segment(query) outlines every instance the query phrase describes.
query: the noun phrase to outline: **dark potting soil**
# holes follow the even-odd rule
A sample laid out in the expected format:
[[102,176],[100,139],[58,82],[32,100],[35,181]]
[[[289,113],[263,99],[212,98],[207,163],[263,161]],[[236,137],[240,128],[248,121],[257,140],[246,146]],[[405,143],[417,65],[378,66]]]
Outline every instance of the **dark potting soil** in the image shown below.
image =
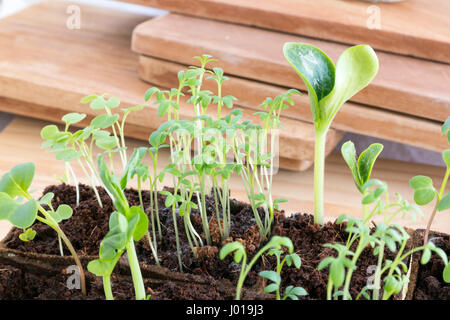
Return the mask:
[[[317,271],[318,264],[325,257],[335,254],[332,249],[322,247],[326,243],[345,243],[347,236],[343,226],[328,222],[321,228],[314,225],[312,215],[298,214],[288,217],[277,213],[274,223],[273,235],[287,236],[292,240],[295,249],[302,259],[302,265],[300,269],[284,266],[282,277],[282,288],[291,285],[304,287],[309,294],[305,299],[326,299],[326,293],[328,270]],[[231,200],[231,230],[229,239],[221,243],[215,216],[215,204],[212,198],[207,198],[207,206],[213,245],[201,247],[198,251],[199,258],[195,259],[185,236],[183,219],[177,217],[184,272],[211,277],[217,280],[226,279],[236,284],[239,276],[240,266],[234,262],[231,256],[222,261],[217,254],[225,243],[233,241],[242,241],[250,259],[257,252],[260,237],[251,207],[236,200]],[[76,196],[74,187],[63,184],[46,188],[44,194],[52,191],[55,195],[53,206],[68,204],[74,209],[73,217],[59,224],[71,241],[78,253],[86,255],[97,255],[100,243],[108,231],[109,214],[114,210],[111,201],[102,188],[98,188],[103,204],[103,208],[99,207],[92,188],[80,184],[81,197],[79,206],[75,207]],[[31,252],[59,255],[58,240],[54,231],[46,225],[37,222],[32,228],[37,231],[36,239],[25,244],[18,237],[22,230],[15,229],[4,242],[8,248]],[[164,207],[165,196],[159,194],[158,198],[160,219],[162,224],[163,241],[158,243],[158,254],[162,266],[166,267],[173,271],[178,271],[178,264],[172,212]],[[368,268],[376,263],[376,259],[368,249],[359,258],[357,269],[353,274],[351,294],[354,298],[367,283],[368,279],[372,274]],[[262,257],[254,267],[247,278],[244,286],[262,290],[264,284],[258,273],[263,270],[275,270],[274,258]],[[141,262],[151,265],[155,264],[149,245],[148,240],[145,236],[135,247]],[[203,238],[201,219],[197,210],[191,212],[191,223]],[[126,190],[126,195],[131,206],[139,204],[138,192],[134,190]],[[142,192],[144,204],[149,204],[149,192]],[[65,254],[70,255],[66,249]]]
[[[87,295],[84,297],[79,289],[70,289],[67,285],[68,275],[63,272],[54,274],[38,274],[30,273],[10,265],[4,265],[0,264],[0,300],[104,300],[104,293],[101,278],[87,277]],[[171,281],[153,281],[145,280],[146,293],[150,295],[150,300],[216,300],[233,299],[235,294],[231,290],[219,292],[215,286],[206,286],[197,284],[187,283],[182,284]],[[130,300],[134,299],[134,289],[131,281],[124,278],[119,278],[112,276],[112,287],[114,298],[118,300]],[[261,296],[248,296],[249,299],[261,299]]]
[[[450,284],[444,282],[443,277],[444,263],[441,258],[434,254],[433,254],[429,263],[425,265],[419,264],[419,274],[413,299],[418,300],[450,300]],[[438,247],[444,250],[449,257],[450,255],[450,236],[446,235],[431,233],[429,239]]]
[[[98,189],[104,207],[100,207],[91,188],[85,185],[80,185],[80,202],[77,208],[75,188],[65,184],[60,185],[47,187],[42,194],[52,191],[55,195],[52,205],[55,209],[61,204],[70,205],[74,210],[71,218],[61,222],[60,226],[72,243],[78,254],[83,255],[97,255],[101,241],[109,230],[108,222],[109,216],[114,209],[110,199],[102,187]],[[218,255],[219,249],[222,245],[215,217],[210,220],[210,229],[214,246],[206,246],[198,250],[199,259],[195,259],[186,237],[182,218],[178,216],[177,220],[181,247],[183,266],[183,271],[195,274],[212,276],[217,279],[223,278],[228,279],[236,283],[239,276],[239,270],[240,266],[234,263],[231,257],[221,261]],[[260,242],[260,235],[250,206],[245,205],[235,200],[231,200],[231,228],[229,242],[237,240],[243,242],[250,257],[254,254]],[[33,241],[23,242],[18,237],[23,230],[14,229],[4,241],[7,248],[29,252],[59,255],[60,251],[57,237],[55,231],[43,223],[37,222],[32,228],[38,233]],[[159,210],[160,220],[162,224],[162,241],[158,243],[158,254],[161,265],[173,271],[178,271],[178,262],[172,212],[164,207],[165,196],[158,195]],[[136,250],[141,262],[151,265],[155,264],[149,245],[148,238],[144,238],[136,244]],[[125,193],[128,199],[130,206],[139,205],[139,196],[136,190],[127,189]],[[191,214],[192,224],[199,233],[202,229],[201,219],[198,210],[193,210]],[[246,285],[251,286],[257,282],[257,267],[249,275]],[[215,204],[211,198],[207,198],[208,216],[215,215]],[[149,191],[142,191],[144,205],[150,202]],[[67,249],[63,249],[65,255],[70,255]],[[202,233],[204,244],[206,239]]]

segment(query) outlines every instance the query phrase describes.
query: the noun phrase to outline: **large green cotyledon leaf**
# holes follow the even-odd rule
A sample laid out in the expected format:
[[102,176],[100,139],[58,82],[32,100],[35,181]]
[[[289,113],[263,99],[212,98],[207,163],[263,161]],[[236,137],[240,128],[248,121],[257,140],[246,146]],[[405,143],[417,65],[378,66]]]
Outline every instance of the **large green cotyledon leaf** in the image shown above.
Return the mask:
[[335,82],[333,90],[322,102],[323,107],[326,111],[328,121],[330,122],[343,104],[353,96],[367,86],[377,74],[379,67],[378,59],[373,49],[367,45],[358,45],[345,50],[339,58],[336,69]]
[[300,76],[305,83],[308,90],[312,112],[316,128],[323,130],[328,129],[329,125],[340,108],[346,101],[369,84],[377,74],[379,66],[377,57],[373,49],[367,45],[360,45],[349,48],[343,52],[338,61],[336,69],[333,63],[325,53],[319,49],[311,45],[302,43],[286,43],[284,46],[284,55],[287,60]]
[[323,51],[311,45],[302,43],[295,43],[291,42],[285,44],[283,49],[286,59],[297,72],[305,83],[309,94],[313,116],[315,121],[321,119],[319,104],[319,102],[331,92],[334,86],[335,78],[335,67],[333,63]]

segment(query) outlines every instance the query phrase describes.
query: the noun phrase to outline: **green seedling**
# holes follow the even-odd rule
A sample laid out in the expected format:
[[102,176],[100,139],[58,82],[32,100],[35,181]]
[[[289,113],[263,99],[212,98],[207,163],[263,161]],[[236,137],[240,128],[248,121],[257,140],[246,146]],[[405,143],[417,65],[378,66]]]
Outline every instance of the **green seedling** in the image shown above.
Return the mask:
[[[374,216],[381,215],[384,217],[384,224],[389,225],[393,219],[399,215],[404,217],[408,214],[412,216],[412,221],[416,222],[416,215],[423,217],[422,211],[416,206],[411,204],[406,200],[404,200],[400,194],[396,193],[396,200],[391,202],[388,191],[388,185],[383,181],[376,179],[371,179],[371,175],[373,167],[377,158],[383,149],[383,145],[378,143],[372,144],[360,154],[359,158],[356,158],[356,151],[354,145],[351,141],[347,141],[341,148],[341,152],[343,157],[350,169],[354,180],[355,185],[362,196],[362,219],[367,226]],[[372,206],[371,210],[368,206]]]
[[91,109],[97,111],[104,111],[105,113],[99,115],[94,118],[91,123],[92,129],[111,130],[113,134],[112,137],[109,133],[95,137],[95,142],[98,147],[110,153],[110,157],[112,158],[112,154],[117,153],[119,154],[124,170],[127,163],[127,148],[125,142],[125,123],[127,118],[131,112],[141,110],[146,107],[142,105],[121,109],[123,113],[121,120],[119,114],[114,114],[112,110],[119,107],[121,102],[118,98],[114,97],[107,98],[107,94],[101,95],[103,96],[91,95],[86,97],[81,100],[81,103],[85,104],[89,104]]
[[148,231],[148,219],[144,211],[138,206],[130,207],[124,193],[124,188],[119,178],[110,172],[103,157],[100,153],[97,161],[101,179],[104,186],[111,194],[115,211],[111,214],[109,224],[110,230],[101,243],[99,253],[99,259],[91,261],[88,265],[88,270],[98,276],[102,276],[103,280],[105,295],[108,300],[113,300],[111,284],[111,275],[118,261],[126,250],[136,296],[137,301],[146,299],[146,294],[143,280],[135,248],[134,241],[138,241],[144,237]]
[[[427,243],[431,226],[435,217],[437,212],[445,211],[450,209],[450,193],[448,193],[444,196],[445,191],[450,173],[450,149],[442,151],[442,156],[443,160],[446,165],[446,170],[439,191],[434,188],[432,179],[429,177],[421,175],[413,177],[409,183],[414,190],[414,200],[419,205],[425,205],[436,199],[432,213],[428,221],[424,237],[424,243]],[[445,122],[441,130],[442,135],[446,135],[450,143],[450,116]]]
[[301,287],[287,286],[284,293],[282,298],[280,294],[281,280],[281,272],[285,263],[288,267],[293,266],[298,269],[301,267],[301,258],[295,253],[284,255],[283,259],[281,256],[285,253],[281,250],[271,249],[268,254],[276,257],[277,266],[276,267],[276,271],[263,271],[259,273],[260,276],[272,282],[272,283],[265,287],[264,292],[269,293],[276,291],[276,300],[284,300],[288,299],[294,300],[298,300],[298,297],[308,295],[305,289]]
[[[350,258],[355,254],[347,248],[348,247],[337,243],[333,244],[326,244],[323,246],[333,249],[337,252],[337,257],[327,257],[320,262],[317,268],[319,271],[329,266],[329,275],[327,287],[327,300],[331,300],[337,297],[338,290],[344,283],[346,276],[347,270],[354,270],[355,266],[353,262]],[[333,291],[336,293],[333,295]]]
[[[48,152],[55,153],[56,159],[65,162],[67,177],[72,177],[76,188],[77,198],[77,207],[79,203],[79,193],[78,180],[70,163],[76,161],[82,169],[92,188],[93,189],[100,207],[102,207],[102,202],[95,184],[99,184],[99,177],[93,161],[93,152],[92,148],[95,140],[94,137],[101,136],[105,139],[108,133],[103,131],[99,131],[99,127],[95,129],[91,126],[73,133],[69,131],[69,127],[83,120],[87,116],[84,114],[70,113],[63,116],[62,120],[66,123],[64,131],[59,131],[58,127],[54,125],[45,126],[41,131],[41,136],[45,141],[40,148],[49,148]],[[88,140],[91,136],[92,138],[90,144]]]
[[[257,126],[250,123],[241,124],[244,133],[244,137],[237,135],[234,138],[234,153],[237,164],[237,172],[241,177],[255,217],[256,222],[260,230],[263,241],[269,237],[274,216],[274,211],[281,202],[287,201],[283,199],[273,199],[272,194],[272,189],[275,161],[275,143],[276,132],[281,126],[280,116],[282,111],[293,105],[292,95],[301,93],[296,90],[292,89],[287,91],[283,94],[274,98],[268,98],[262,103],[261,108],[266,111],[256,112],[262,122],[262,126]],[[262,220],[258,212],[258,207],[262,207],[264,211],[264,216]],[[271,149],[267,152],[264,150]]]
[[[15,166],[8,172],[3,175],[0,181],[0,220],[6,220],[16,227],[26,231],[19,236],[21,240],[30,241],[35,238],[36,232],[30,228],[37,220],[55,230],[58,236],[66,245],[80,271],[81,286],[82,294],[86,296],[86,288],[85,277],[83,267],[77,254],[70,241],[59,226],[58,223],[72,216],[72,208],[66,205],[61,205],[54,211],[51,202],[53,196],[50,194],[45,195],[40,201],[36,201],[30,194],[29,188],[32,183],[35,173],[35,165],[31,162],[26,162]],[[44,209],[43,204],[50,205],[50,210]]]
[[338,61],[336,67],[327,55],[319,49],[309,44],[289,42],[284,45],[284,55],[287,60],[303,80],[308,91],[315,130],[314,188],[314,207],[315,223],[323,225],[323,200],[324,178],[324,165],[326,134],[336,114],[344,103],[369,84],[378,72],[378,59],[373,49],[367,45],[360,45],[349,48],[343,52]]
[[[336,299],[341,296],[345,300],[352,299],[350,292],[350,285],[353,273],[356,268],[358,260],[363,250],[370,249],[374,255],[378,257],[374,278],[374,283],[363,288],[361,292],[357,295],[356,299],[363,297],[369,300],[389,299],[393,294],[400,294],[403,289],[408,283],[408,267],[405,262],[416,252],[422,252],[421,264],[427,264],[433,252],[439,255],[446,265],[448,264],[448,259],[444,251],[430,242],[420,247],[413,248],[406,252],[405,251],[408,241],[410,237],[403,227],[396,225],[387,225],[380,222],[372,233],[361,220],[346,215],[342,215],[337,219],[337,223],[347,222],[346,231],[355,235],[352,242],[345,246],[341,244],[326,244],[325,246],[335,249],[338,253],[338,257],[328,257],[321,261],[317,270],[321,270],[329,266],[330,272],[328,283],[327,299]],[[387,249],[396,255],[393,260],[385,259],[385,253]],[[356,249],[352,251],[352,244],[357,242]],[[381,293],[381,283],[385,284]],[[368,293],[372,290],[372,296]]]
[[234,259],[235,263],[241,264],[241,269],[240,274],[237,285],[236,295],[235,299],[240,301],[241,295],[241,291],[245,280],[248,274],[261,255],[271,249],[279,250],[283,247],[289,248],[288,249],[289,254],[292,254],[294,249],[292,242],[288,237],[273,236],[268,243],[259,250],[254,256],[251,261],[247,265],[247,255],[244,246],[238,241],[226,244],[227,245],[223,246],[220,252],[220,258],[222,261],[225,257],[234,252]]
[[383,145],[378,143],[372,144],[365,150],[361,153],[358,159],[356,159],[356,151],[353,142],[348,141],[342,145],[341,152],[343,157],[350,169],[356,186],[361,193],[363,193],[362,190],[363,185],[370,180],[371,173],[375,162],[377,158],[383,149]]
[[[129,181],[136,176],[137,178],[137,184],[138,194],[140,205],[141,210],[145,212],[145,207],[142,195],[142,184],[151,179],[149,168],[143,161],[146,154],[147,156],[148,149],[144,147],[140,147],[135,149],[126,166],[121,179],[120,180],[121,188],[125,189]],[[154,195],[151,192],[150,211],[152,224],[153,236],[153,241],[149,231],[147,233],[148,242],[155,260],[156,264],[159,265],[159,261],[157,248],[158,248],[156,239],[155,230],[156,228],[154,216],[154,212],[152,200]],[[159,218],[158,221],[159,224]]]
[[[341,152],[343,157],[350,169],[356,186],[359,191],[364,196],[367,194],[368,190],[366,183],[370,180],[371,173],[375,162],[378,156],[381,152],[384,146],[380,144],[374,144],[370,145],[367,149],[362,152],[358,159],[356,159],[356,151],[353,142],[348,141],[342,145]],[[367,222],[367,206],[363,204],[363,220]],[[378,192],[382,191],[380,188]],[[363,190],[363,186],[365,187]]]

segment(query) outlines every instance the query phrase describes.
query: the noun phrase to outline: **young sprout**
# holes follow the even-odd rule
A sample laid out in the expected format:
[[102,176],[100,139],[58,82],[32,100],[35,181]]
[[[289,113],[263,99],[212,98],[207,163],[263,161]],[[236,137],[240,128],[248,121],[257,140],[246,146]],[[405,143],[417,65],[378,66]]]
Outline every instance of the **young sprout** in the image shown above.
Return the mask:
[[[321,270],[329,266],[330,270],[327,292],[327,299],[336,299],[341,295],[345,301],[351,299],[350,290],[350,283],[359,258],[364,249],[371,249],[374,256],[378,256],[373,285],[365,286],[355,299],[359,299],[362,296],[368,299],[378,300],[381,298],[385,301],[395,294],[399,294],[408,282],[408,267],[405,262],[412,254],[421,251],[423,252],[421,263],[426,264],[430,259],[432,251],[439,255],[447,266],[448,260],[444,251],[430,242],[423,246],[414,248],[405,253],[407,242],[410,237],[406,231],[401,226],[379,223],[374,232],[371,232],[365,224],[361,220],[344,215],[341,215],[337,220],[337,224],[347,222],[346,231],[355,235],[352,241],[345,246],[340,244],[326,244],[325,246],[335,249],[338,253],[338,257],[328,257],[322,260],[317,269]],[[385,248],[395,254],[394,260],[390,260],[385,258]],[[352,243],[358,241],[355,251],[351,251]],[[384,284],[383,291],[381,296],[380,290],[382,281]],[[372,290],[372,296],[366,291]]]
[[[355,254],[349,250],[348,247],[338,243],[332,244],[324,244],[324,246],[333,249],[337,252],[337,257],[327,257],[320,262],[317,268],[319,271],[329,266],[329,274],[327,288],[327,300],[332,300],[333,297],[337,298],[338,289],[344,284],[345,279],[345,275],[348,271],[346,270],[355,269],[354,263],[349,259]],[[336,293],[333,295],[333,291]]]
[[301,267],[301,260],[299,256],[295,253],[285,255],[282,260],[281,256],[284,254],[283,250],[272,249],[268,251],[268,255],[272,255],[276,257],[277,266],[276,267],[276,271],[262,271],[258,274],[262,277],[273,282],[264,288],[264,292],[269,293],[276,291],[276,300],[285,300],[288,298],[292,300],[298,300],[298,297],[308,295],[305,289],[301,287],[288,286],[285,290],[282,299],[280,294],[281,278],[281,272],[285,263],[288,267],[293,266],[298,269]]
[[[383,148],[383,145],[378,143],[372,144],[365,150],[360,155],[358,159],[356,157],[356,151],[354,145],[351,141],[347,141],[341,148],[341,152],[343,157],[350,169],[356,186],[362,197],[362,219],[367,226],[373,217],[379,215],[384,216],[384,224],[389,225],[394,218],[400,214],[404,217],[407,213],[411,215],[413,222],[415,222],[417,214],[423,217],[423,214],[417,206],[411,204],[406,200],[404,200],[400,194],[396,193],[397,200],[392,202],[389,197],[388,188],[386,183],[377,179],[370,179],[372,170],[376,160]],[[369,205],[373,205],[370,211]]]
[[29,189],[35,174],[35,165],[31,162],[15,165],[10,171],[4,174],[0,181],[0,220],[7,220],[16,227],[26,231],[19,236],[21,240],[28,241],[33,240],[36,232],[30,228],[37,220],[55,230],[58,236],[66,245],[79,269],[81,281],[81,286],[82,294],[86,296],[86,288],[85,277],[83,267],[77,254],[70,241],[59,226],[58,223],[64,220],[69,219],[72,215],[72,209],[67,205],[59,205],[56,212],[51,205],[49,210],[44,209],[43,204],[50,204],[53,197],[52,194],[46,194],[39,202],[32,198]]
[[[356,151],[353,142],[348,141],[342,145],[341,152],[343,157],[350,169],[356,186],[359,191],[364,197],[366,194],[368,189],[362,190],[365,183],[369,181],[370,179],[372,169],[377,158],[383,149],[383,145],[378,143],[372,144],[365,150],[361,153],[358,159],[356,161]],[[363,205],[363,220],[366,221],[367,215],[367,209],[365,205]]]
[[[45,126],[41,131],[41,136],[45,141],[40,148],[49,148],[48,152],[54,152],[57,160],[61,160],[65,162],[67,177],[72,176],[75,184],[77,195],[77,206],[79,203],[79,194],[78,181],[70,163],[70,162],[77,161],[89,181],[98,201],[100,207],[102,207],[101,199],[96,186],[99,182],[98,173],[94,165],[92,157],[92,148],[94,141],[94,135],[101,135],[105,139],[108,132],[102,132],[92,126],[86,128],[73,133],[69,131],[69,126],[80,122],[86,115],[84,114],[70,113],[65,115],[62,119],[66,124],[64,131],[59,131],[58,127],[54,125]],[[92,136],[91,143],[87,144],[87,140]]]
[[[450,193],[448,193],[444,196],[445,189],[447,184],[450,173],[450,149],[442,151],[442,157],[446,165],[446,170],[439,191],[434,188],[432,179],[429,177],[420,175],[412,178],[409,183],[414,190],[414,200],[419,205],[425,205],[436,199],[432,213],[428,221],[424,237],[424,243],[428,242],[429,233],[434,219],[437,212],[444,211],[450,209]],[[450,116],[445,122],[441,130],[441,135],[446,135],[449,142],[450,142]]]
[[[160,126],[159,131],[163,132],[167,130],[172,163],[175,164],[178,171],[183,172],[194,170],[194,164],[190,159],[190,151],[193,146],[194,131],[202,132],[203,128],[202,120],[199,117],[205,116],[208,106],[213,100],[210,91],[202,91],[201,87],[204,75],[207,71],[205,68],[207,63],[215,61],[211,56],[203,55],[204,56],[194,58],[200,61],[201,68],[194,67],[186,71],[178,72],[179,88],[163,91],[156,88],[151,88],[146,92],[145,99],[147,101],[154,96],[156,96],[155,104],[158,104],[158,116],[162,117],[167,114],[167,122]],[[206,200],[208,177],[201,163],[196,166],[198,189],[196,192],[197,199],[200,199],[199,208],[207,244],[212,244],[209,228],[209,223],[207,215]],[[184,95],[182,89],[189,88],[191,95],[187,102],[194,105],[196,118],[192,121],[180,120],[179,111],[180,97]],[[201,151],[206,144],[201,134],[197,134],[197,145]],[[180,195],[186,200],[189,193],[184,185],[179,185],[180,191]],[[174,188],[178,183],[174,175]]]
[[240,274],[237,285],[236,295],[235,299],[240,301],[241,294],[241,290],[243,286],[245,280],[248,274],[254,265],[261,256],[263,254],[270,249],[281,250],[282,247],[287,247],[289,254],[292,254],[294,249],[292,242],[288,237],[273,236],[268,243],[259,250],[254,256],[251,261],[247,265],[247,255],[244,246],[238,241],[226,244],[227,245],[223,246],[220,252],[220,258],[222,261],[225,257],[234,252],[234,261],[239,264],[241,264],[241,269]]
[[165,190],[159,192],[166,197],[165,204],[166,208],[171,208],[175,234],[176,242],[177,254],[179,265],[180,272],[183,271],[181,255],[181,251],[177,220],[177,213],[179,213],[179,210],[177,210],[179,204],[183,202],[183,197],[179,193],[180,186],[185,177],[183,173],[182,173],[176,168],[175,164],[168,164],[164,170],[167,173],[169,173],[175,177],[177,182],[173,191],[173,193]]
[[148,152],[150,155],[152,162],[152,174],[148,173],[149,186],[150,198],[150,204],[151,222],[154,247],[157,248],[157,237],[156,232],[158,233],[158,237],[159,241],[162,241],[162,237],[161,224],[159,215],[158,194],[158,181],[162,181],[164,177],[165,171],[158,172],[158,166],[157,168],[158,160],[158,154],[161,149],[169,147],[168,145],[164,143],[168,135],[164,131],[157,130],[150,135],[149,140],[150,148],[148,148]]
[[284,45],[284,56],[304,82],[308,91],[316,136],[315,143],[314,176],[314,209],[315,223],[322,225],[324,213],[323,204],[324,174],[324,165],[326,134],[336,114],[344,103],[369,84],[378,72],[378,59],[373,49],[367,45],[358,45],[345,50],[340,57],[336,67],[327,55],[319,49],[309,44],[289,42]]
[[137,301],[146,299],[145,288],[134,244],[134,241],[138,241],[143,238],[148,231],[148,219],[144,211],[138,206],[130,207],[124,193],[124,189],[116,176],[110,172],[103,157],[100,153],[97,161],[101,179],[104,186],[111,194],[114,207],[116,211],[111,214],[109,226],[110,230],[101,243],[99,253],[99,259],[91,261],[88,265],[88,270],[98,276],[102,276],[106,298],[111,301],[113,298],[110,279],[115,266],[122,255],[126,250]]
[[[122,189],[125,189],[129,181],[136,176],[137,180],[138,195],[140,203],[140,207],[145,213],[145,208],[142,195],[142,183],[151,178],[148,166],[142,162],[144,158],[148,151],[148,149],[144,147],[140,147],[135,149],[123,173],[120,183]],[[151,234],[147,230],[147,236],[150,247],[156,263],[158,265],[160,264],[157,252],[157,244],[156,239],[152,240]],[[151,208],[152,228],[153,229],[157,228],[154,223],[153,213],[153,208]]]
[[[291,89],[281,95],[274,98],[268,98],[260,105],[265,111],[256,112],[262,122],[262,126],[258,126],[248,123],[243,125],[244,131],[244,137],[239,140],[239,135],[235,139],[235,157],[239,166],[237,168],[241,177],[263,240],[269,237],[274,216],[274,212],[277,208],[279,203],[287,201],[283,199],[272,199],[272,187],[275,164],[275,159],[276,131],[281,127],[281,123],[280,119],[281,111],[286,109],[294,103],[291,97],[294,94],[301,94],[297,90]],[[264,211],[264,220],[261,220],[258,211],[258,207],[262,207]],[[270,148],[268,152],[265,151]]]

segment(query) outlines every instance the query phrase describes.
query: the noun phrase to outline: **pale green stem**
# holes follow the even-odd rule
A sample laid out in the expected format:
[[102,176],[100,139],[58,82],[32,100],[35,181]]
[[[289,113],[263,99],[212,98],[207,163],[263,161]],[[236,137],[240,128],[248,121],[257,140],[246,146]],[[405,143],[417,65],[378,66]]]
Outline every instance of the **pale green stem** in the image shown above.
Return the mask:
[[437,206],[442,198],[450,173],[450,169],[448,166],[439,192],[436,196],[436,203],[433,209],[433,211],[428,221],[427,226],[424,237],[424,243],[425,245],[428,241],[429,234],[433,220],[434,220],[437,210]]
[[324,181],[325,159],[325,150],[326,138],[327,130],[321,131],[316,130],[315,145],[314,170],[314,221],[316,224],[323,225],[324,221]]
[[372,299],[375,300],[379,300],[379,296],[381,285],[381,275],[382,265],[384,254],[384,250],[385,244],[383,241],[380,245],[378,256],[377,268],[375,273],[374,286]]
[[136,300],[145,300],[146,296],[144,284],[139,264],[137,256],[134,245],[133,239],[130,239],[126,246],[127,254],[131,272],[134,288],[135,290]]
[[106,300],[114,300],[113,294],[112,292],[110,276],[109,275],[103,277],[103,284],[105,295]]

